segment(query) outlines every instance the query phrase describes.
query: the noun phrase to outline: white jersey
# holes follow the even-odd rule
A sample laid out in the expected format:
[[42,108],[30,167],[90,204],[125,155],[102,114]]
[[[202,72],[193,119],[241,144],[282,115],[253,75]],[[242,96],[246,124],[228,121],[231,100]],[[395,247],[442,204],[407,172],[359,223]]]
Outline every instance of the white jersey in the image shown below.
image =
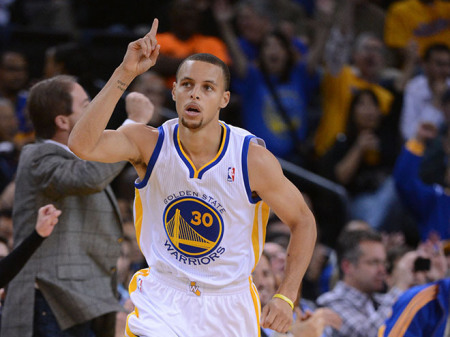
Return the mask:
[[197,170],[182,148],[178,134],[178,119],[173,119],[163,124],[159,129],[159,137],[154,151],[149,162],[145,178],[135,184],[136,195],[134,206],[135,224],[138,244],[151,269],[163,274],[181,279],[194,281],[211,288],[222,287],[247,281],[262,253],[269,208],[261,199],[253,197],[249,185],[247,162],[249,142],[259,140],[245,130],[220,122],[223,129],[221,146],[215,158]]

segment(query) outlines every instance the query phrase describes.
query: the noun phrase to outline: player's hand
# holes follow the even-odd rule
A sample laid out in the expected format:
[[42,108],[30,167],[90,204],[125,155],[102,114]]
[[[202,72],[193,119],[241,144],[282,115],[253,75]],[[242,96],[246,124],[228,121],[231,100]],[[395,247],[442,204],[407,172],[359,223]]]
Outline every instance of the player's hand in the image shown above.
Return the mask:
[[261,319],[261,326],[264,328],[269,328],[278,332],[282,333],[286,333],[291,327],[293,323],[293,312],[290,305],[282,299],[276,298],[272,298],[264,307],[262,310]]
[[155,109],[153,103],[149,99],[149,98],[142,94],[137,92],[130,92],[126,97],[125,101],[126,107],[125,105],[128,118],[136,122],[141,123],[147,124],[152,117]]
[[41,207],[38,212],[38,216],[36,226],[35,228],[38,234],[42,237],[48,237],[52,232],[58,220],[59,215],[61,214],[61,210],[56,209],[52,204],[48,204],[48,205]]
[[156,37],[158,26],[158,19],[154,19],[151,29],[145,36],[129,44],[121,66],[125,71],[137,76],[145,72],[155,64],[159,53],[160,47],[157,42]]

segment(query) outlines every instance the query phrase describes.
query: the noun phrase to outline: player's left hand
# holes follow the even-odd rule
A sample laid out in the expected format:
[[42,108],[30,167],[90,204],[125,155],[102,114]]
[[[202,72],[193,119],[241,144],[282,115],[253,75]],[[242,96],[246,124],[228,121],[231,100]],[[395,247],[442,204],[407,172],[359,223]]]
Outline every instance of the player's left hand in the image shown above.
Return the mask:
[[293,311],[288,303],[278,298],[272,298],[264,307],[262,310],[261,319],[261,326],[264,328],[269,328],[278,332],[282,333],[286,333],[291,327],[293,323]]

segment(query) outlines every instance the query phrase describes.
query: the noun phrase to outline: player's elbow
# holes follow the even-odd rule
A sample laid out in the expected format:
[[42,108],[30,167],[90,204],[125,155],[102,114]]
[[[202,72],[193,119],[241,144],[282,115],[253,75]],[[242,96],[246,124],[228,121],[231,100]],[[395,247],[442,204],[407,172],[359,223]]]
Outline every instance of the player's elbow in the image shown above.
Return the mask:
[[74,137],[70,134],[68,141],[68,146],[71,151],[77,156],[82,159],[88,159],[89,151],[89,147],[82,141],[81,137]]
[[315,241],[317,238],[317,228],[315,218],[313,214],[310,209],[305,209],[302,215],[302,220],[299,224],[299,228],[303,233],[307,233],[312,241],[316,242]]

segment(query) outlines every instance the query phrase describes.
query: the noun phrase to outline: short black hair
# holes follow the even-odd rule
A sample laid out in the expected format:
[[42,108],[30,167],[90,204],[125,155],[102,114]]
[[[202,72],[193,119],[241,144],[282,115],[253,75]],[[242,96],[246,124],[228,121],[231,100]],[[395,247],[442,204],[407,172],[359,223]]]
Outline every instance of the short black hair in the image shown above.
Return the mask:
[[231,78],[229,69],[227,65],[219,58],[211,54],[205,53],[197,53],[199,54],[194,54],[189,56],[182,61],[178,68],[176,74],[176,78],[178,82],[178,75],[179,71],[184,63],[188,61],[200,61],[212,64],[220,67],[222,70],[224,78],[224,85],[225,91],[228,91],[230,86],[230,78]]

